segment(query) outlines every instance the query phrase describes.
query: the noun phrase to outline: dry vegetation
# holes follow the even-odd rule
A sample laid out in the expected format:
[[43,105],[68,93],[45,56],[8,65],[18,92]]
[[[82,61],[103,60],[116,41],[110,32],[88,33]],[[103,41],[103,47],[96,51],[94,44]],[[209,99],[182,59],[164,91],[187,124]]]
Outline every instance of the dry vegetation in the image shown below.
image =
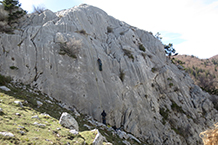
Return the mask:
[[195,82],[198,85],[204,90],[210,93],[211,94],[218,94],[218,70],[217,72],[218,66],[218,55],[215,56],[208,59],[200,59],[192,55],[193,56],[183,55],[178,55],[180,56],[175,56],[172,61],[177,64],[183,65],[185,69],[190,75],[190,76]]

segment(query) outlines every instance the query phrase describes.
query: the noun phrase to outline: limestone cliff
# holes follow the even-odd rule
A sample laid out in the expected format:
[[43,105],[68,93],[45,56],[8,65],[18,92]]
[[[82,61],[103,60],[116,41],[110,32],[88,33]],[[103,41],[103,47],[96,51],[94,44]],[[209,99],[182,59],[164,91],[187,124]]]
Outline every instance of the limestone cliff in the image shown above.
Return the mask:
[[[148,32],[131,26],[108,15],[103,11],[95,7],[87,5],[80,5],[80,6],[54,13],[48,10],[39,15],[37,14],[31,14],[25,17],[20,23],[14,34],[0,34],[0,72],[2,75],[11,76],[14,81],[29,84],[44,93],[61,101],[67,108],[74,107],[80,112],[89,115],[101,122],[101,113],[104,109],[107,114],[107,123],[132,133],[140,139],[148,143],[157,145],[162,144],[200,144],[201,140],[198,135],[203,130],[214,123],[218,121],[217,112],[214,108],[212,103],[209,99],[210,95],[202,91],[192,80],[185,71],[180,69],[166,58],[163,46],[161,42]],[[102,71],[99,71],[98,58],[102,60]]]

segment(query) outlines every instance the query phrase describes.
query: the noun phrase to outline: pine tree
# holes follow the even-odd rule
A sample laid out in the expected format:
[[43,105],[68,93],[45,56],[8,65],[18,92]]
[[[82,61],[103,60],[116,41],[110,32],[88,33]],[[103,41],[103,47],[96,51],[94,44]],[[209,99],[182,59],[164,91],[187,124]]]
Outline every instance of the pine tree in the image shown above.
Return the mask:
[[177,51],[173,48],[173,44],[171,43],[167,44],[169,45],[164,45],[165,52],[168,56],[170,60],[170,58],[173,54],[175,56],[179,54],[175,52]]
[[1,2],[3,5],[5,10],[8,11],[9,15],[8,16],[8,24],[10,25],[17,20],[26,14],[27,12],[21,8],[21,5],[18,0],[4,0]]

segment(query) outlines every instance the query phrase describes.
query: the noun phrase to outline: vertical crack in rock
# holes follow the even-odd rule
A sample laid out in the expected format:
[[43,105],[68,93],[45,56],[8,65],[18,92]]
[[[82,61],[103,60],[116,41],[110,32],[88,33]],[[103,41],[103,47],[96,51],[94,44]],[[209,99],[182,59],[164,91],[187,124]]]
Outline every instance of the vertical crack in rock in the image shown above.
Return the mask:
[[39,73],[37,68],[38,62],[38,50],[36,45],[34,41],[35,38],[41,29],[42,27],[42,25],[32,38],[30,38],[31,42],[32,42],[35,49],[36,55],[35,68],[34,66],[35,72],[35,76],[33,81],[35,81],[36,82],[39,77],[42,73],[42,72]]

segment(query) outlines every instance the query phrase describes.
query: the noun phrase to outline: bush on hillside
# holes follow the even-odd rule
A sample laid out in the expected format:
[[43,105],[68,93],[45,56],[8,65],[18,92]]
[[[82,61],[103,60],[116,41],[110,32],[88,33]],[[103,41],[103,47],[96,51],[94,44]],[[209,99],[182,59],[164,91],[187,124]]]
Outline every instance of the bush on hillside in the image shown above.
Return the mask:
[[4,10],[8,12],[8,24],[11,25],[13,23],[17,22],[18,19],[24,16],[27,12],[28,11],[26,11],[21,8],[21,5],[18,0],[4,0],[1,2],[4,8]]
[[0,21],[0,32],[11,33],[13,33],[13,31],[9,25],[8,26],[7,22],[3,21]]
[[5,11],[3,5],[0,5],[0,21],[7,21],[8,13],[9,12]]
[[60,50],[59,54],[63,55],[67,54],[68,56],[73,58],[77,58],[78,52],[79,54],[79,49],[80,49],[82,45],[81,40],[77,40],[74,38],[70,39],[70,40],[71,41],[59,43],[60,45]]

